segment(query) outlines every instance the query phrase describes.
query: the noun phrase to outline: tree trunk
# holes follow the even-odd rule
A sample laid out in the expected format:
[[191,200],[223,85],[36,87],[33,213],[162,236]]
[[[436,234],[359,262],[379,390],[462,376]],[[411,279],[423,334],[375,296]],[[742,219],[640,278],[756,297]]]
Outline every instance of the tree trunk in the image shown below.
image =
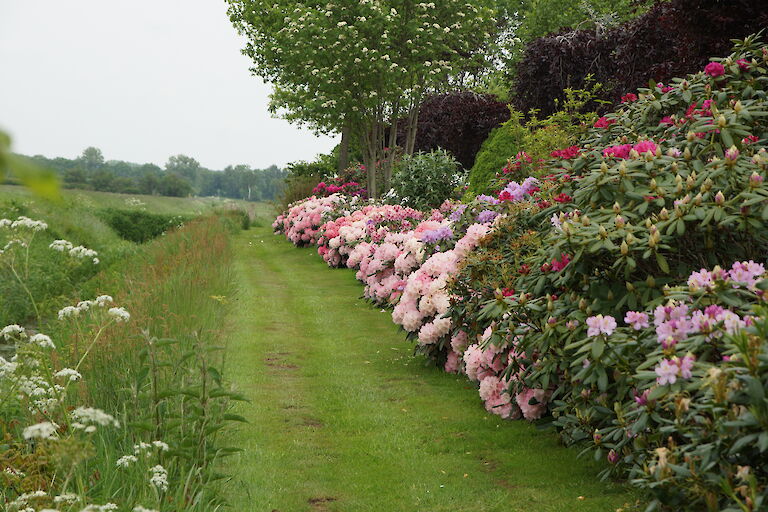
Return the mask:
[[340,173],[346,169],[349,165],[349,158],[350,132],[351,130],[348,121],[345,121],[342,130],[341,135],[341,139],[339,151],[339,155],[338,172]]
[[420,97],[418,96],[413,98],[412,103],[409,109],[408,115],[406,136],[405,149],[405,154],[410,155],[414,153],[420,104]]
[[387,193],[391,187],[391,179],[396,151],[398,128],[398,117],[400,112],[399,101],[394,104],[390,120],[390,130],[388,143],[389,151],[388,157],[383,167],[383,185],[382,192]]

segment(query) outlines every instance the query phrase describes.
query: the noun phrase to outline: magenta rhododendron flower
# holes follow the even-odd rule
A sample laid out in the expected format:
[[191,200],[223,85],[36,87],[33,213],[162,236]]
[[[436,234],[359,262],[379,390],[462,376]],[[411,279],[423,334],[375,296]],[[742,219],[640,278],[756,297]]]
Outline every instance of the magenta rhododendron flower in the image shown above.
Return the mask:
[[745,59],[738,59],[737,62],[738,65],[741,70],[745,71],[750,69],[750,65],[751,65],[749,61]]
[[616,321],[613,316],[601,314],[587,318],[586,323],[588,327],[588,336],[597,336],[603,334],[609,336],[614,332],[617,327]]
[[706,74],[712,77],[717,77],[721,76],[725,74],[725,68],[721,63],[717,62],[711,62],[705,66],[704,71]]
[[624,159],[628,158],[630,152],[634,147],[630,144],[624,144],[620,145],[606,147],[603,151],[603,157],[613,157],[617,158]]
[[657,145],[652,141],[647,140],[645,141],[641,141],[634,145],[633,148],[636,151],[641,155],[647,152],[651,152],[651,153],[655,154],[657,150]]

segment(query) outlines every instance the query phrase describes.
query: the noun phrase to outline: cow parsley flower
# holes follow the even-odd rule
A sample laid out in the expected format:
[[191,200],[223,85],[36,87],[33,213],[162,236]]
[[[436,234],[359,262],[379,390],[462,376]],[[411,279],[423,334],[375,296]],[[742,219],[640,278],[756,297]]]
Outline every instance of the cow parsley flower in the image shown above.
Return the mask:
[[120,307],[113,307],[108,310],[108,314],[112,317],[118,322],[126,322],[130,319],[130,315],[124,308]]
[[23,436],[26,440],[39,439],[54,439],[59,426],[54,423],[47,421],[26,427],[23,431]]
[[163,492],[167,491],[169,486],[168,481],[168,474],[166,469],[161,465],[156,465],[149,470],[152,474],[150,478],[150,483]]
[[30,342],[36,344],[42,348],[46,348],[55,349],[55,346],[50,337],[46,335],[41,333],[37,333],[30,338]]
[[70,368],[64,368],[54,374],[56,377],[66,379],[72,382],[79,380],[83,377],[78,371]]
[[127,468],[132,464],[138,461],[137,457],[133,455],[126,455],[119,458],[116,462],[116,466],[120,468]]

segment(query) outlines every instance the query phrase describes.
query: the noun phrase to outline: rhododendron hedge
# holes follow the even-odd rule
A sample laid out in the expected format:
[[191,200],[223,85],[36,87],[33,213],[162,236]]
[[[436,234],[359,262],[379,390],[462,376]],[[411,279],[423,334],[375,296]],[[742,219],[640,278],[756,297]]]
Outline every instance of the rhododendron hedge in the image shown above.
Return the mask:
[[467,204],[444,203],[438,210],[385,220],[392,206],[356,204],[344,198],[309,199],[279,218],[274,225],[298,244],[326,242],[315,214],[328,223],[328,235],[342,236],[340,224],[355,230],[346,262],[366,284],[366,295],[378,304],[394,305],[393,318],[417,344],[417,349],[447,371],[461,373],[477,383],[486,410],[505,418],[546,419],[567,443],[578,443],[607,462],[605,474],[619,475],[648,491],[650,510],[761,510],[768,507],[768,411],[765,393],[768,385],[768,282],[764,259],[768,248],[768,150],[768,48],[752,38],[738,44],[730,57],[715,60],[696,74],[625,94],[625,104],[598,120],[576,144],[557,149],[542,165],[540,178],[501,180],[496,197],[480,195]]

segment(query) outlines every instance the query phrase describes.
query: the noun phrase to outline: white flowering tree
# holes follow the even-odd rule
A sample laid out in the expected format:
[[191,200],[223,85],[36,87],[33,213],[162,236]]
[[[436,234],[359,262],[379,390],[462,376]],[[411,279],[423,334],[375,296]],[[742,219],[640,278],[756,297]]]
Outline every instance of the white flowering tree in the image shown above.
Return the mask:
[[[376,163],[383,160],[385,140],[396,140],[397,123],[392,120],[408,118],[405,153],[413,152],[418,106],[424,93],[446,82],[448,78],[476,60],[482,60],[482,52],[487,50],[496,28],[494,2],[490,0],[444,0],[428,3],[409,0],[343,0],[327,3],[292,0],[228,0],[231,21],[248,40],[243,52],[253,60],[253,72],[274,85],[271,108],[273,113],[323,133],[341,133],[344,141],[352,135],[360,140],[364,146],[370,196],[377,196]],[[391,166],[383,165],[384,186],[388,185]]]

